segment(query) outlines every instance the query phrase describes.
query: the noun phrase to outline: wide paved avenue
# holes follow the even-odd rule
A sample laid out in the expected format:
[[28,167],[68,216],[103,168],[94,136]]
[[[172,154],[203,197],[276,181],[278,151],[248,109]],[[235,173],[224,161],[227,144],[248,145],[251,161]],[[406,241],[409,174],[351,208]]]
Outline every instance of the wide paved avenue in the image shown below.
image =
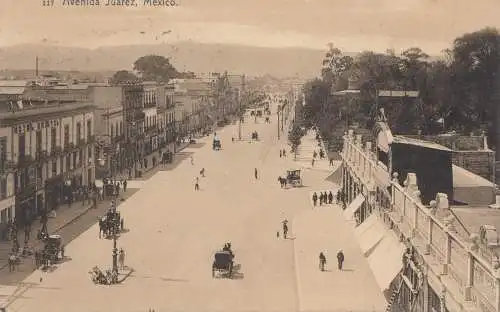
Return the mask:
[[[213,152],[211,144],[212,136],[201,139],[204,144],[189,147],[183,152],[192,153],[194,164],[188,158],[173,170],[160,172],[142,184],[139,192],[118,207],[125,219],[125,227],[130,230],[119,237],[118,246],[126,250],[125,265],[135,270],[122,284],[110,286],[97,286],[92,283],[88,271],[95,265],[104,268],[111,268],[112,241],[98,238],[98,227],[94,226],[67,245],[65,254],[73,259],[60,265],[55,271],[47,273],[36,271],[17,288],[9,290],[15,293],[10,299],[9,311],[22,312],[40,311],[63,312],[96,311],[145,312],[152,308],[156,311],[287,311],[383,311],[385,303],[372,274],[336,204],[313,211],[310,198],[311,192],[338,188],[324,179],[330,174],[326,160],[322,160],[311,170],[307,156],[316,144],[313,136],[304,137],[299,160],[294,162],[292,154],[286,158],[279,158],[279,149],[289,149],[283,136],[278,141],[276,119],[267,125],[262,120],[255,124],[253,118],[247,118],[242,130],[243,141],[232,142],[230,137],[238,138],[238,125],[231,125],[216,133],[221,137],[223,150]],[[213,279],[211,269],[214,252],[220,249],[227,241],[232,243],[236,263],[241,264],[241,269],[234,279]],[[294,168],[302,168],[304,187],[281,189],[277,181],[277,177]],[[342,247],[345,251],[347,271],[335,271],[335,252]],[[327,252],[330,272],[318,272],[317,256],[321,250]],[[289,220],[292,239],[278,238],[276,234],[285,218]],[[206,178],[200,177],[200,191],[194,191],[195,179],[202,167],[206,169]],[[259,134],[260,141],[251,143],[250,136],[255,129]],[[254,168],[259,170],[259,180],[254,179]],[[3,287],[3,294],[11,288]]]
[[[238,125],[230,125],[218,133],[222,140],[223,151],[212,151],[211,137],[203,139],[206,144],[202,147],[190,147],[184,151],[193,153],[194,165],[191,165],[189,158],[173,171],[159,173],[143,184],[142,189],[119,208],[130,231],[121,235],[117,244],[126,250],[125,264],[133,268],[135,272],[119,286],[96,286],[91,282],[88,272],[93,266],[111,267],[112,240],[98,240],[98,227],[94,226],[66,247],[66,254],[72,258],[51,273],[35,272],[26,280],[15,301],[8,308],[13,311],[146,311],[151,308],[161,311],[292,311],[297,309],[297,290],[293,251],[293,240],[278,239],[276,235],[284,218],[291,220],[300,209],[310,209],[307,188],[281,190],[276,179],[293,161],[279,158],[279,148],[285,147],[285,139],[282,144],[276,142],[276,119],[267,125],[262,120],[255,124],[253,118],[248,118],[242,129],[244,141],[231,143],[231,136],[238,137]],[[235,261],[241,264],[241,276],[234,279],[212,279],[211,272],[213,253],[230,241],[236,256]],[[206,170],[206,178],[200,178],[200,192],[194,192],[195,178],[203,166]],[[258,131],[261,141],[250,143],[248,139],[253,130]],[[254,167],[259,169],[259,180],[254,180]]]

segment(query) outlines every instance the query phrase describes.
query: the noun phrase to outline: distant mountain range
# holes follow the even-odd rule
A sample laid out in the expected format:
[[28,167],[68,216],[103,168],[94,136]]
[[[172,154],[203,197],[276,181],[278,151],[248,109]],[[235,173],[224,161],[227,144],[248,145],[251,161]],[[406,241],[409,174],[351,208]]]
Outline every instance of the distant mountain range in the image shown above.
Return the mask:
[[140,45],[102,47],[95,49],[78,48],[41,44],[26,44],[0,48],[0,69],[4,69],[2,75],[6,72],[5,69],[14,70],[30,70],[34,72],[36,55],[39,57],[39,68],[42,73],[49,70],[58,71],[101,72],[111,72],[122,69],[132,69],[133,62],[139,57],[150,54],[162,55],[170,58],[175,67],[180,71],[207,72],[222,72],[226,70],[231,73],[243,73],[250,76],[259,76],[267,74],[277,77],[300,77],[307,78],[319,75],[323,58],[326,51],[300,48],[270,48],[224,44],[209,44],[190,42],[182,42],[174,44]]

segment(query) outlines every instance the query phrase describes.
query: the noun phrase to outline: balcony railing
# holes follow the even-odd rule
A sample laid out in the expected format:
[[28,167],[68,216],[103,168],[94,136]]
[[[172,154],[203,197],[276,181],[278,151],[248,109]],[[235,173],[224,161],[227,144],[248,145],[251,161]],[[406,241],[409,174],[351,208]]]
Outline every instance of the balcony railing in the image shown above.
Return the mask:
[[44,161],[48,158],[48,154],[47,151],[41,150],[40,150],[36,152],[36,160],[39,161]]
[[22,167],[27,166],[35,162],[35,158],[34,158],[30,155],[20,155],[18,158],[18,165]]
[[477,307],[479,311],[500,312],[500,275],[498,269],[500,265],[498,257],[486,258],[482,255],[481,249],[486,248],[474,235],[468,240],[460,235],[454,225],[453,218],[449,216],[443,220],[433,214],[438,209],[449,209],[449,202],[446,194],[438,193],[435,207],[427,207],[421,203],[415,175],[410,173],[404,187],[400,185],[396,173],[388,182],[388,172],[381,174],[381,167],[376,160],[369,141],[363,147],[360,134],[355,137],[351,129],[348,135],[344,137],[344,147],[342,155],[344,165],[366,185],[386,186],[387,182],[391,192],[391,203],[392,211],[379,211],[392,220],[402,234],[412,240],[412,244],[426,260],[431,273],[435,276],[444,276],[449,278],[441,278],[442,283],[449,289],[456,289],[458,293],[452,293],[453,297],[471,303]]

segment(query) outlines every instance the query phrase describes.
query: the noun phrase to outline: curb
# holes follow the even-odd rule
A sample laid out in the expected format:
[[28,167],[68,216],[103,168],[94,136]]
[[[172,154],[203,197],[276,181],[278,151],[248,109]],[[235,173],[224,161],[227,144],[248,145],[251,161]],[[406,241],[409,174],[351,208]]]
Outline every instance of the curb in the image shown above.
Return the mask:
[[[296,275],[297,300],[297,304],[299,312],[303,310],[302,303],[302,297],[301,278],[298,257],[298,251],[297,249],[295,240],[293,240],[294,263],[294,267]],[[292,222],[292,226],[294,233],[295,238],[298,234],[295,232],[296,228],[296,221],[298,216],[295,216]]]

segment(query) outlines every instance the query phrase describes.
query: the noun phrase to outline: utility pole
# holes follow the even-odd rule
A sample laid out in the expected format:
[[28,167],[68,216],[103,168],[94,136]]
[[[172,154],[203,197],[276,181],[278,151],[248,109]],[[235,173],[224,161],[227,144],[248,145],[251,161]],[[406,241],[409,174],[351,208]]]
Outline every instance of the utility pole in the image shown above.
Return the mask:
[[278,140],[280,140],[280,115],[279,117],[280,110],[280,106],[278,106],[277,115],[278,132]]

